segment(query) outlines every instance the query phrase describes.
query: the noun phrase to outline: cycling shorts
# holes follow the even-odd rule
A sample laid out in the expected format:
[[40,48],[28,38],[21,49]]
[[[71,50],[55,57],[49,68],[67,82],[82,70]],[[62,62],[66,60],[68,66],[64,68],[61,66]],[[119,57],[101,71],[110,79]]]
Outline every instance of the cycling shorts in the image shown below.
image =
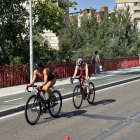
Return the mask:
[[54,74],[50,72],[48,76],[48,81],[51,81],[54,77],[55,79],[55,75]]

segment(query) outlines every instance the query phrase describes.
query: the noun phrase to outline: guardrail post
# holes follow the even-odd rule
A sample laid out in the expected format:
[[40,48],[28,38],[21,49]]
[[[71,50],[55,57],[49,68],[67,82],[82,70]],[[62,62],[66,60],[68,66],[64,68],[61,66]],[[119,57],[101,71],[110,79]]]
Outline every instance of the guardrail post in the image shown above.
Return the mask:
[[138,54],[139,58],[139,66],[140,64],[140,54]]

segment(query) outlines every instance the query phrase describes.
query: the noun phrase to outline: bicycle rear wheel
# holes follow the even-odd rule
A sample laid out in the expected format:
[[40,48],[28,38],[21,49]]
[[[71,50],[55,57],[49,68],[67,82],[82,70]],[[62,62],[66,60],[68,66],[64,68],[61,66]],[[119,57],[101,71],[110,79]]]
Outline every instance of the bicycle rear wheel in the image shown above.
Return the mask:
[[61,95],[59,91],[55,90],[54,92],[53,90],[53,95],[55,96],[53,100],[50,96],[48,105],[49,109],[49,112],[52,117],[54,117],[58,116],[61,110],[62,106],[62,99]]
[[89,84],[90,95],[90,99],[87,99],[88,103],[91,104],[92,104],[95,98],[95,88],[93,83],[91,81]]
[[33,125],[39,120],[41,113],[41,104],[40,100],[36,95],[32,95],[27,101],[25,108],[25,116],[26,120],[29,124]]
[[73,94],[73,103],[75,108],[78,109],[81,107],[83,100],[83,96],[79,86],[78,84],[74,89]]

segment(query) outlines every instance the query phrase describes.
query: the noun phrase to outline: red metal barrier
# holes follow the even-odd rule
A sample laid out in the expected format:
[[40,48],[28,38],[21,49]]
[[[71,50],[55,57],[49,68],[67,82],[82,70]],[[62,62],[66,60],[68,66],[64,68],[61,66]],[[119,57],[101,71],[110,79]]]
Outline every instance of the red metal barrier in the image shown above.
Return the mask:
[[[25,64],[27,65],[16,65],[4,66],[0,66],[0,88],[4,87],[8,87],[11,86],[24,84],[29,83],[30,79],[30,68],[29,64]],[[127,68],[140,65],[139,64],[139,57],[132,57],[128,58],[124,58],[108,59],[102,59],[101,62],[103,69],[103,71],[106,71],[120,69]],[[56,78],[64,78],[73,76],[73,75],[75,68],[75,61],[70,61],[72,62],[57,62],[51,63],[53,62],[48,63],[44,63],[44,66],[48,67],[51,71],[52,72],[56,75]],[[90,68],[93,73],[94,71],[94,67],[92,63],[91,65],[91,60],[88,60],[84,62],[87,62],[90,66]]]

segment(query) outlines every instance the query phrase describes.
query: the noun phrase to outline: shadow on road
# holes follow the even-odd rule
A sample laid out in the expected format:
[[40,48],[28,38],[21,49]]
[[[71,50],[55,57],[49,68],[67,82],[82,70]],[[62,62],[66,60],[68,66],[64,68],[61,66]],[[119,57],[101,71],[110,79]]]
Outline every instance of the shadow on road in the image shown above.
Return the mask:
[[86,106],[81,107],[81,109],[82,109],[92,106],[101,105],[99,104],[106,105],[112,103],[116,101],[115,99],[105,99],[107,100],[102,100],[97,102],[93,102],[93,104],[90,104]]
[[[74,110],[76,111],[68,112],[61,112],[60,116],[59,114],[58,117],[55,118],[53,117],[44,118],[44,121],[38,122],[36,125],[42,124],[43,123],[52,121],[63,117],[69,119],[67,118],[71,118],[75,116],[88,117],[102,119],[118,120],[126,119],[122,117],[103,116],[102,115],[84,114],[88,111],[84,110]],[[116,101],[115,99],[105,99],[107,100],[103,100],[96,102],[95,102],[91,105],[85,106],[80,108],[83,109],[84,109],[91,106],[99,105],[101,104],[106,105],[110,103],[112,103]]]
[[52,121],[63,117],[66,118],[71,118],[75,116],[79,116],[87,112],[86,110],[75,110],[77,111],[67,112],[61,112],[61,114],[57,117],[56,118],[52,117],[44,118],[44,121],[40,122],[39,122],[35,125],[42,124],[43,123]]
[[116,101],[115,99],[105,99],[107,100],[103,100],[96,102],[93,103],[94,106],[102,104],[105,105],[112,103]]

